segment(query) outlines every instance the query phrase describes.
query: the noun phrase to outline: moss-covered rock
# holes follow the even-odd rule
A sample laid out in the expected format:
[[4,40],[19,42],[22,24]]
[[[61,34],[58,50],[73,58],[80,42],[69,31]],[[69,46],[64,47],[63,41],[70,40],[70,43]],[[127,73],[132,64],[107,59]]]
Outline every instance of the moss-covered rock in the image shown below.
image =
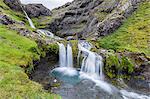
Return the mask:
[[110,78],[123,77],[132,76],[129,74],[133,73],[133,72],[135,68],[134,65],[135,67],[135,65],[131,59],[127,56],[124,55],[122,56],[116,53],[117,54],[113,53],[107,53],[106,58],[105,65],[105,69],[106,73]]

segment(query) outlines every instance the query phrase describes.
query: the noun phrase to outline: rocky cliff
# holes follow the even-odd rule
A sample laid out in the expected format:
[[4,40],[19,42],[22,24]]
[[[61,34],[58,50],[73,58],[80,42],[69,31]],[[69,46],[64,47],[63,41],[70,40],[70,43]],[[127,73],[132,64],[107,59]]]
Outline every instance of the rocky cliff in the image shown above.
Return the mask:
[[143,0],[75,0],[71,3],[67,3],[67,4],[52,11],[53,12],[52,19],[50,23],[47,27],[48,28],[53,32],[61,36],[68,36],[77,34],[79,38],[97,38],[97,37],[106,35],[113,32],[116,29],[120,26],[126,17],[128,17],[137,7],[137,5]]
[[5,4],[6,4],[12,9],[18,11],[22,11],[22,8],[28,13],[29,17],[33,17],[46,16],[50,16],[52,14],[50,10],[41,4],[29,4],[25,5],[21,4],[20,0],[4,0]]

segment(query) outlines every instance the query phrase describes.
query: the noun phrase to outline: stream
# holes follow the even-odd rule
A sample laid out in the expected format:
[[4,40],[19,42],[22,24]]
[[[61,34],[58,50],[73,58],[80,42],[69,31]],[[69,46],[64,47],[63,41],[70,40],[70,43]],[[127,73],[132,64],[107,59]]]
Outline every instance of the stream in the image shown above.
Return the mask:
[[[93,47],[88,42],[84,41],[80,41],[79,40],[78,45],[79,52],[77,61],[81,64],[80,69],[75,68],[73,59],[72,48],[71,44],[68,43],[67,46],[63,45],[62,43],[58,43],[59,47],[59,64],[56,57],[56,60],[53,55],[48,55],[51,57],[47,57],[41,60],[33,71],[30,77],[30,79],[39,83],[44,87],[44,89],[48,90],[51,92],[61,95],[63,99],[150,99],[150,95],[143,94],[135,92],[134,90],[130,90],[120,89],[109,83],[105,80],[105,77],[103,71],[103,57],[94,52],[93,52],[89,50]],[[54,35],[50,32],[46,30],[42,30],[36,29],[39,34],[47,36],[58,40],[62,39]],[[24,12],[32,28],[36,28],[33,23],[31,19],[30,19],[25,11]],[[82,57],[81,59],[79,58]]]

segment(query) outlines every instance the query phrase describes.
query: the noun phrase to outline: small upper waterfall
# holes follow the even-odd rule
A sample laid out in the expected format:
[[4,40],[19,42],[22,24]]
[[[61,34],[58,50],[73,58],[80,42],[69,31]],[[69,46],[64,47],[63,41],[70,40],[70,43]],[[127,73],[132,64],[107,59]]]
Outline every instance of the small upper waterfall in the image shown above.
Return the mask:
[[[53,33],[47,30],[43,29],[37,29],[37,32],[41,35],[42,35],[52,38],[59,40],[61,40],[63,39],[59,37],[54,35]],[[31,27],[32,28],[36,29],[36,28],[33,23],[32,21],[26,12],[23,8],[22,6],[22,9],[25,15],[26,15],[26,19],[27,18],[29,23]]]
[[25,10],[22,11],[25,13],[26,17],[28,20],[31,27],[32,28],[36,29],[34,28],[36,28],[33,23],[29,16],[28,15]]
[[73,59],[72,52],[72,48],[69,43],[68,45],[67,43],[67,49],[62,43],[58,43],[59,47],[59,65],[62,67],[73,67]]
[[[83,55],[84,59],[83,57],[81,68],[81,72],[86,72],[84,73],[91,74],[97,76],[99,76],[100,79],[103,80],[103,70],[102,72],[103,66],[103,61],[102,57],[97,54],[88,50],[91,48],[86,46],[87,44],[87,41],[86,43],[82,42],[80,45],[80,43],[78,44],[79,52],[82,51]],[[80,56],[79,54],[78,57]],[[84,45],[85,43],[86,45]]]

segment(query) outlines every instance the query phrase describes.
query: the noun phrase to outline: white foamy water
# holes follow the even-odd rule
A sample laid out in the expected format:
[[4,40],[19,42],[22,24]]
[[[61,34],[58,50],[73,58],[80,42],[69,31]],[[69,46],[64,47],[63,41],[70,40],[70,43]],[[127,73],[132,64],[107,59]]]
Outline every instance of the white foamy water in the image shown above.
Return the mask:
[[26,12],[26,11],[23,10],[24,14],[25,14],[30,26],[32,26],[30,27],[35,29],[36,28],[33,23],[32,21]]
[[67,44],[67,47],[63,46],[65,45],[61,43],[57,43],[59,46],[59,65],[62,67],[69,67],[73,68],[73,57],[72,53],[73,55],[72,50],[72,46],[71,48],[70,44]]
[[61,43],[57,43],[59,46],[59,65],[62,67],[66,67],[66,59],[67,61],[66,56],[66,50],[65,46]]
[[134,92],[130,92],[126,90],[120,90],[121,94],[122,94],[124,99],[150,99],[150,95],[148,96],[140,94]]
[[[99,79],[103,80],[104,76],[103,78],[103,69],[102,71],[103,67],[103,60],[101,56],[95,53],[90,51],[91,47],[90,44],[87,43],[87,42],[83,42],[78,44],[79,52],[79,55],[80,54],[80,51],[84,52],[83,53],[83,57],[84,57],[82,61],[81,70],[81,72],[84,72],[90,75],[93,74],[91,75],[95,75],[99,76]],[[79,57],[80,55],[79,56],[78,54],[78,59]]]
[[73,67],[73,61],[72,48],[69,43],[68,45],[67,43],[67,67]]
[[19,0],[24,4],[28,4],[35,3],[36,5],[36,3],[40,4],[44,4],[43,5],[51,10],[58,7],[63,5],[67,3],[67,2],[71,2],[74,0]]

